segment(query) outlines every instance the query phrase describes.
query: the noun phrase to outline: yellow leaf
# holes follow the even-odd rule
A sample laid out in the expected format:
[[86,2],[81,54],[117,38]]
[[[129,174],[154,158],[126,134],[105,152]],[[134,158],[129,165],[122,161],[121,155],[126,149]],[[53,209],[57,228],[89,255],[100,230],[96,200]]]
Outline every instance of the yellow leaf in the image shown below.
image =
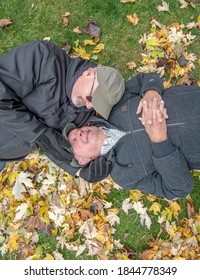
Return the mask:
[[121,0],[121,3],[127,3],[136,2],[138,0]]
[[155,202],[154,202],[150,208],[149,210],[154,212],[154,215],[158,215],[158,213],[159,213],[161,209],[161,205],[159,203]]
[[9,180],[11,185],[15,182],[17,177],[18,177],[18,171],[13,171],[15,172],[11,172],[8,177]]
[[3,189],[4,196],[10,199],[13,197],[12,190],[11,188],[8,189],[6,188]]
[[130,190],[129,192],[129,196],[133,201],[137,202],[143,195],[143,193],[141,191],[137,190]]
[[181,209],[180,205],[175,201],[173,202],[169,202],[169,206],[173,214],[174,218],[176,218],[178,221],[178,213]]
[[51,224],[50,223],[50,220],[48,214],[43,215],[45,216],[40,216],[40,220],[42,221],[47,225]]
[[54,260],[54,257],[52,255],[47,253],[46,255],[47,256],[42,259],[44,260]]
[[93,51],[93,53],[97,53],[101,52],[104,48],[104,44],[100,43],[102,44],[98,44]]
[[89,40],[87,39],[85,40],[84,41],[84,45],[96,45],[96,44],[93,40]]
[[136,13],[132,14],[126,16],[129,22],[133,25],[134,25],[134,26],[138,24],[139,20],[139,19]]
[[20,234],[12,234],[10,237],[9,241],[6,245],[6,248],[12,252],[18,249],[19,247],[18,241],[21,236]]
[[84,48],[80,46],[79,46],[75,48],[74,47],[75,55],[80,57],[84,59],[90,59],[90,57],[91,55],[86,52],[85,48]]

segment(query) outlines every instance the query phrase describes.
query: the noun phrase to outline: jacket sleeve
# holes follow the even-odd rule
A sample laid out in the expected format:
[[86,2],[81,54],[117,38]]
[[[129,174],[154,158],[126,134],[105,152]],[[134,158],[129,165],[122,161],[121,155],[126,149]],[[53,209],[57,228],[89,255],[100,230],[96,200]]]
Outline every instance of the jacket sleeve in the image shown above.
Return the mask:
[[160,77],[157,73],[140,73],[126,82],[125,85],[125,94],[129,93],[136,95],[140,95],[142,98],[146,91],[151,89],[156,90],[157,90],[161,95],[164,90],[164,86],[162,81]]
[[48,81],[47,72],[49,67],[45,67],[49,57],[49,52],[44,43],[39,41],[28,43],[14,49],[0,57],[0,124],[7,128],[8,131],[28,142],[34,142],[47,127],[29,110],[25,106],[21,101],[24,98],[37,87],[39,90],[42,83],[50,83],[53,81]]
[[146,177],[135,184],[134,188],[138,189],[147,193],[166,198],[170,200],[176,198],[182,197],[186,197],[192,189],[194,185],[193,179],[192,177],[186,161],[183,155],[179,149],[172,145],[169,139],[159,143],[152,143],[153,157],[153,161],[156,168],[156,171]]

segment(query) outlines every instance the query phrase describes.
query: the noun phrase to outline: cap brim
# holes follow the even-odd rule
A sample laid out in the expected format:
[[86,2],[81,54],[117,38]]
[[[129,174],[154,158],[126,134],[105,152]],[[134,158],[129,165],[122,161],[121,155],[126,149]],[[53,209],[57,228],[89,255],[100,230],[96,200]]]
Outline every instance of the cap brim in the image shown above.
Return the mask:
[[102,89],[98,86],[95,91],[92,99],[92,103],[93,107],[98,114],[99,114],[107,120],[109,117],[110,113],[112,109],[112,107],[108,102],[102,93]]

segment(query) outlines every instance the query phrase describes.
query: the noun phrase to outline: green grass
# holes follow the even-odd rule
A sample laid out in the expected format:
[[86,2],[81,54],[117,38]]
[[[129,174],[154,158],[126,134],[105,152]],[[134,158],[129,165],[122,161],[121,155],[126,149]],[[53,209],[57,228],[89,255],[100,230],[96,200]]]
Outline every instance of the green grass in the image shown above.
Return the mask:
[[[85,33],[78,35],[71,31],[78,25],[82,31],[85,28],[89,20],[96,20],[101,29],[102,33],[100,42],[105,44],[105,50],[101,53],[97,62],[103,64],[115,67],[121,72],[125,79],[132,77],[137,72],[128,70],[126,64],[130,61],[134,61],[140,66],[142,48],[138,41],[142,34],[149,32],[150,26],[149,22],[153,17],[162,24],[168,25],[176,21],[180,23],[188,23],[197,20],[200,12],[200,4],[196,4],[196,9],[190,6],[186,9],[180,9],[179,0],[168,0],[171,13],[157,11],[156,6],[161,4],[162,0],[139,0],[134,3],[120,3],[120,0],[56,0],[1,0],[0,5],[0,18],[11,18],[15,22],[5,29],[0,29],[0,54],[28,41],[41,40],[45,37],[50,37],[52,41],[61,46],[66,42],[73,46],[74,42],[79,39],[81,43],[85,39],[89,39],[89,35]],[[153,218],[153,223],[151,231],[140,224],[139,216],[132,209],[127,216],[122,209],[119,215],[122,222],[116,228],[115,239],[119,239],[125,244],[134,250],[139,258],[140,253],[147,248],[147,242],[157,235],[160,228],[156,219]],[[124,199],[128,197],[128,192],[123,190],[119,191],[113,190],[110,194],[108,200],[113,202],[113,207],[120,208]],[[45,246],[50,246],[50,251],[55,251],[55,238],[47,236],[40,236],[39,242],[45,252]],[[197,177],[196,185],[191,194],[197,211],[200,205],[200,185],[199,180]],[[189,50],[197,55],[198,59],[200,58],[199,39],[200,31],[196,29],[191,33],[197,36],[196,41],[190,46]],[[127,20],[125,15],[137,13],[139,17],[139,22],[137,26],[132,26]],[[66,11],[70,12],[69,20],[69,24],[67,28],[62,28],[62,16]],[[180,218],[186,217],[186,199],[180,199],[179,202],[182,208]],[[195,63],[196,69],[192,73],[193,77],[199,79],[200,75],[200,64]],[[63,256],[67,259],[75,259],[75,254],[64,249]],[[14,255],[5,254],[4,259],[15,259]],[[158,199],[164,207],[166,202]],[[145,202],[148,207],[148,201]]]

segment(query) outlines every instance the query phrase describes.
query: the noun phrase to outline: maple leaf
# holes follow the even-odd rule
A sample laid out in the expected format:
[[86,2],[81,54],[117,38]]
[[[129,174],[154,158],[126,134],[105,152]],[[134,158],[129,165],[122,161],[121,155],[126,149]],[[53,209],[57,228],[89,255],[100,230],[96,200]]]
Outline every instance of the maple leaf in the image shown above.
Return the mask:
[[17,212],[13,221],[15,222],[21,219],[22,219],[22,217],[26,216],[28,207],[29,206],[25,203],[20,204],[16,209],[16,213]]
[[189,3],[188,3],[184,0],[179,0],[180,4],[181,4],[180,8],[183,9],[187,7]]
[[84,41],[84,45],[96,45],[96,44],[93,40],[89,40],[87,39],[85,40]]
[[29,177],[30,175],[29,173],[21,172],[17,178],[12,192],[14,196],[18,199],[22,199],[23,195],[21,194],[24,192],[26,192],[26,190],[24,186],[24,185],[29,188],[33,188],[34,187],[32,181]]
[[162,2],[162,6],[160,5],[157,6],[157,10],[160,12],[163,11],[168,11],[169,13],[169,4],[167,2],[163,1]]
[[7,27],[8,26],[13,23],[13,20],[8,18],[4,19],[0,19],[0,28],[2,28],[2,29]]
[[161,205],[159,203],[155,202],[154,202],[150,208],[149,210],[154,212],[154,215],[158,215],[158,213],[159,213],[161,209]]
[[129,62],[127,64],[129,70],[132,70],[136,68],[137,66],[137,64],[133,61]]
[[128,198],[124,200],[122,204],[122,208],[125,213],[128,214],[128,210],[133,209],[134,205],[133,202],[130,202],[131,200],[132,199]]
[[73,31],[74,33],[78,34],[82,34],[83,33],[79,28],[79,26],[78,26],[74,28]]
[[68,54],[70,52],[71,48],[70,44],[67,42],[66,42],[62,44],[61,48]]
[[102,44],[99,44],[94,48],[93,53],[95,54],[101,52],[104,48],[104,44],[100,43]]
[[62,20],[62,24],[63,28],[66,28],[68,26],[69,20],[67,18],[63,17]]
[[131,14],[126,16],[128,20],[131,24],[135,26],[136,25],[138,24],[139,20],[138,16],[135,12],[134,14]]
[[85,29],[83,30],[90,35],[95,38],[95,42],[98,42],[100,39],[101,35],[101,31],[99,26],[98,26],[96,21],[94,19],[93,21],[89,21]]
[[19,248],[19,244],[18,241],[21,236],[20,234],[11,234],[11,235],[7,244],[6,245],[6,249],[9,249],[11,253]]

